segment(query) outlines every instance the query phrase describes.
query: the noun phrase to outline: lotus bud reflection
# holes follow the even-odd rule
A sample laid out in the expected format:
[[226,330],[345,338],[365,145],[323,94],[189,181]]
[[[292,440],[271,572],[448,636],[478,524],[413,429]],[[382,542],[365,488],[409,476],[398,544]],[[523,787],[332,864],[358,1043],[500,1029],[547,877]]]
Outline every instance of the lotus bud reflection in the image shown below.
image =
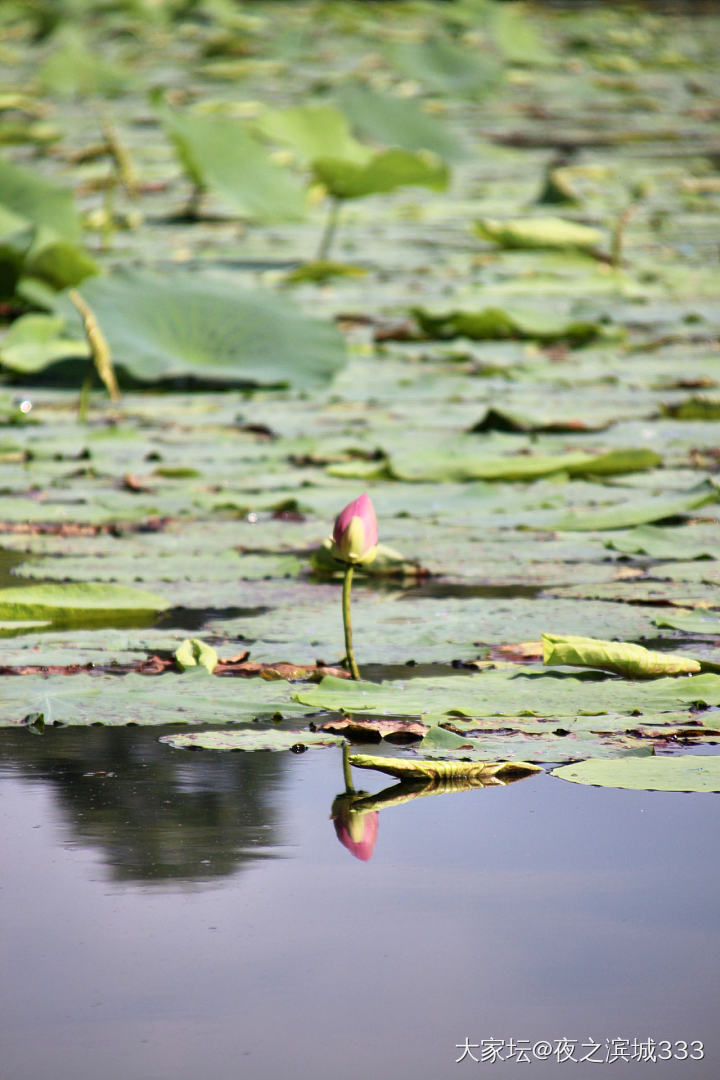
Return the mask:
[[357,858],[363,861],[368,861],[372,854],[378,834],[378,811],[354,810],[354,804],[362,793],[344,793],[336,797],[333,803],[331,814],[337,836],[341,843]]
[[333,533],[333,552],[338,559],[351,564],[368,564],[375,558],[377,550],[378,534],[377,520],[372,503],[368,495],[364,493],[357,499],[347,505],[338,516],[335,522]]

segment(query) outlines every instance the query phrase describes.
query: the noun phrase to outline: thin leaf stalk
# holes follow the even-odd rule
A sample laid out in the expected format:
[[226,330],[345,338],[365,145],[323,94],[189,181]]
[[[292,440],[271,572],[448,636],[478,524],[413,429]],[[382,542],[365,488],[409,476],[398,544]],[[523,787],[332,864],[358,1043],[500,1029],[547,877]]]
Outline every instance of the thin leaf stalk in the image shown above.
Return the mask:
[[322,235],[316,258],[319,263],[327,259],[330,251],[337,227],[338,223],[341,201],[338,197],[331,196],[328,214]]
[[86,337],[90,348],[92,361],[97,372],[113,401],[118,401],[120,394],[109,345],[102,331],[92,310],[84,299],[76,289],[71,289],[68,294],[69,298],[79,312],[81,316]]
[[108,151],[112,159],[119,178],[128,196],[133,199],[137,197],[139,192],[139,178],[132,159],[126,146],[122,143],[116,130],[112,125],[107,117],[101,116],[101,123],[103,134],[105,138]]

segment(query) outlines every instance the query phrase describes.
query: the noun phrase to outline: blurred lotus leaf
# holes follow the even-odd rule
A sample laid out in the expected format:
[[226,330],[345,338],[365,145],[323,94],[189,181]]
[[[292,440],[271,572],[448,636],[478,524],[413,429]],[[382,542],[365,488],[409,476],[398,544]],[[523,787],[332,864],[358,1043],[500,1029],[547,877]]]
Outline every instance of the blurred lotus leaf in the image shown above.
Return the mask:
[[432,37],[421,41],[395,42],[389,50],[390,58],[404,74],[418,81],[425,89],[438,94],[449,94],[471,98],[479,98],[491,92],[503,78],[504,68],[501,60],[491,52],[484,52],[458,45],[446,35],[435,33]]
[[447,165],[433,153],[426,151],[413,152],[397,148],[381,151],[363,164],[339,158],[324,158],[313,161],[313,171],[316,177],[334,198],[341,200],[360,198],[370,195],[389,192],[404,186],[423,186],[438,191],[446,190],[449,182],[449,171]]
[[[180,271],[163,275],[131,270],[85,281],[79,291],[92,311],[110,347],[115,364],[128,370],[135,378],[151,381],[186,376],[225,382],[286,383],[303,387],[324,385],[346,361],[342,337],[332,324],[305,316],[285,298],[261,291],[243,292],[233,284]],[[77,314],[63,295],[62,306],[70,327],[80,326]]]
[[602,241],[603,235],[600,231],[577,223],[554,217],[542,218],[538,217],[503,221],[487,218],[479,220],[475,223],[476,232],[484,239],[490,240],[505,248],[530,249],[572,249],[586,251],[596,248]]
[[158,104],[161,119],[188,176],[198,190],[210,190],[242,216],[263,222],[300,220],[305,214],[305,193],[300,184],[287,169],[273,161],[266,150],[251,132],[247,124],[240,120],[226,117],[182,114]]
[[265,137],[288,146],[300,157],[310,162],[323,158],[341,159],[363,164],[372,156],[372,150],[358,142],[353,136],[346,115],[334,106],[323,104],[310,104],[283,109],[265,109],[254,123],[255,129]]

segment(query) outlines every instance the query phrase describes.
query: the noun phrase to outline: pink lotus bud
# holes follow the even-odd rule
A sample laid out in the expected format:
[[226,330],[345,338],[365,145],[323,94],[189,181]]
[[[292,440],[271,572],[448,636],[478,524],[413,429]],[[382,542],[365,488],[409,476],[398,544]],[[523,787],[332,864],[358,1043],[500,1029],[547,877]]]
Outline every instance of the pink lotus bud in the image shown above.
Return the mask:
[[332,818],[337,836],[341,843],[357,858],[363,861],[369,861],[376,842],[378,830],[378,811],[360,811],[352,809],[352,800],[346,795],[340,795],[334,801]]
[[348,504],[336,519],[333,532],[333,552],[337,558],[350,563],[370,563],[376,556],[378,534],[377,521],[372,502],[367,494],[362,494],[359,498]]

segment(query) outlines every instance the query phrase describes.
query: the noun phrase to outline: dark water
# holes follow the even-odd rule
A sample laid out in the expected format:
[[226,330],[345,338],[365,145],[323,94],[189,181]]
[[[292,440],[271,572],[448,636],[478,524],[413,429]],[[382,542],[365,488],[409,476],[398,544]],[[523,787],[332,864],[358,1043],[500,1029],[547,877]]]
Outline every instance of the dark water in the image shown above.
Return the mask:
[[[3,974],[0,991],[0,1077],[4,1080],[234,1080],[408,1078],[435,1080],[492,1073],[496,1077],[612,1077],[715,1078],[720,1068],[717,1026],[720,887],[717,852],[720,800],[715,796],[612,791],[571,785],[542,775],[512,785],[425,798],[381,811],[373,858],[362,863],[337,841],[329,816],[332,800],[343,788],[340,752],[222,754],[178,752],[158,743],[156,730],[94,728],[51,730],[37,737],[24,730],[0,732],[0,825],[4,866],[0,894]],[[682,1046],[659,1051],[672,1059],[653,1062],[604,1062],[616,1039],[704,1041],[703,1060],[678,1060]],[[501,1040],[502,1063],[456,1062],[467,1039],[476,1058],[485,1040]],[[556,1041],[566,1038],[577,1060],[599,1043],[594,1062],[559,1061]],[[542,1039],[554,1049],[548,1062],[521,1053]],[[355,779],[374,791],[388,785],[356,772]]]

